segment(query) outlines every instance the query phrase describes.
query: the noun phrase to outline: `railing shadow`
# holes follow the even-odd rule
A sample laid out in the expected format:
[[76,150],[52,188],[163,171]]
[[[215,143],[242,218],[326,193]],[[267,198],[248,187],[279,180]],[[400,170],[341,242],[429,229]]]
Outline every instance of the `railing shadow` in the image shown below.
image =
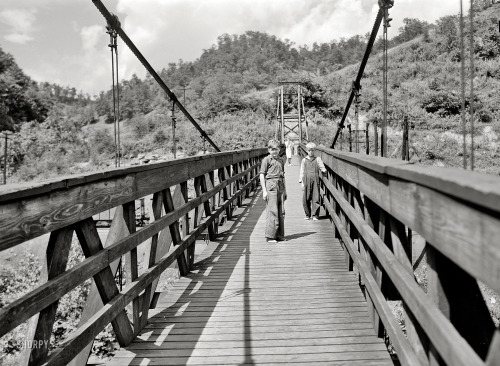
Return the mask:
[[314,231],[309,231],[311,232],[306,232],[294,234],[288,235],[285,236],[286,240],[291,240],[306,237],[310,235],[316,234],[318,232]]
[[[206,328],[218,303],[243,295],[243,328],[238,331],[243,334],[243,359],[241,363],[246,365],[254,363],[251,355],[252,343],[250,327],[249,270],[250,235],[238,236],[238,244],[233,251],[231,247],[231,241],[241,228],[250,231],[254,229],[265,207],[264,201],[259,201],[258,191],[250,193],[250,198],[245,200],[238,213],[228,222],[233,222],[227,229],[220,233],[216,241],[219,242],[211,254],[195,263],[191,273],[187,276],[191,281],[187,285],[178,298],[168,300],[169,292],[158,303],[173,301],[166,309],[159,312],[148,320],[148,324],[143,330],[141,335],[127,348],[130,353],[126,358],[120,358],[120,365],[156,363],[153,359],[161,357],[167,364],[186,364],[193,355],[194,350],[202,334],[217,334],[217,329]],[[244,265],[244,277],[242,289],[223,296],[228,281],[242,256],[245,256]],[[147,356],[143,356],[133,355],[135,351],[147,349]],[[209,274],[218,274],[211,278]],[[248,215],[251,209],[253,215]]]

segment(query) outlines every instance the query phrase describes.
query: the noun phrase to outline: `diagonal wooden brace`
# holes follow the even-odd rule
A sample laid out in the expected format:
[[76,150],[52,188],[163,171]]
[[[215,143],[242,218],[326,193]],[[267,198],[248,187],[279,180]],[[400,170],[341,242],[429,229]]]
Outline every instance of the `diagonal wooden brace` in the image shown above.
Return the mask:
[[[75,230],[85,256],[88,257],[98,253],[103,247],[96,228],[93,218],[88,218],[75,225]],[[114,277],[110,267],[108,266],[94,276],[94,281],[104,304],[106,304],[117,295],[119,291],[114,279]],[[121,346],[125,346],[129,344],[133,338],[133,331],[124,308],[111,323],[115,332],[118,341]]]

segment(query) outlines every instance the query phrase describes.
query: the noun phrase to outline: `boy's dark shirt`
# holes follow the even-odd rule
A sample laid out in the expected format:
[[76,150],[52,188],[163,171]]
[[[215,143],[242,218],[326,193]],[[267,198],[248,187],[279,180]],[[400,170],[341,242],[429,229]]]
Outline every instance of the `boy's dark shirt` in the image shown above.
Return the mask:
[[265,179],[269,179],[284,178],[284,161],[281,157],[273,158],[270,154],[263,159],[261,166],[260,173],[264,175]]

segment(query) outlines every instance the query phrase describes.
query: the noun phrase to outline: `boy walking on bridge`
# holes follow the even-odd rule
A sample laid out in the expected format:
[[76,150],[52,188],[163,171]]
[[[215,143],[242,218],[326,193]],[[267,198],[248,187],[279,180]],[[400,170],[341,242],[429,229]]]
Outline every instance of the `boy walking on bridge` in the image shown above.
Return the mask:
[[284,202],[287,198],[284,173],[284,168],[285,160],[279,154],[281,145],[278,141],[273,139],[268,142],[268,147],[269,155],[264,158],[261,165],[260,176],[260,181],[264,199],[266,202],[266,225],[265,234],[267,242],[276,242],[280,240],[284,240],[284,217],[283,206]]
[[316,221],[318,217],[320,205],[319,178],[319,172],[326,173],[326,169],[320,157],[315,157],[315,151],[316,145],[310,141],[306,146],[307,156],[302,159],[299,178],[299,183],[302,183],[303,197],[303,207],[305,212],[306,220],[312,219]]

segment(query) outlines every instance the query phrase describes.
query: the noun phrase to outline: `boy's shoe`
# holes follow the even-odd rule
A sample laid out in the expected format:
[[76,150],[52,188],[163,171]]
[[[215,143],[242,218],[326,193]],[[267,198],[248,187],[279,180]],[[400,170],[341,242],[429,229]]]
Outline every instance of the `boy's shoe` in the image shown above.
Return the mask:
[[308,215],[307,217],[306,215],[305,220],[310,220],[311,219]]
[[275,239],[279,242],[283,241],[287,241],[287,239],[283,237],[278,237]]
[[277,240],[272,238],[266,238],[266,242],[271,243],[277,243]]
[[318,221],[319,219],[317,216],[313,216],[312,220],[314,221]]

